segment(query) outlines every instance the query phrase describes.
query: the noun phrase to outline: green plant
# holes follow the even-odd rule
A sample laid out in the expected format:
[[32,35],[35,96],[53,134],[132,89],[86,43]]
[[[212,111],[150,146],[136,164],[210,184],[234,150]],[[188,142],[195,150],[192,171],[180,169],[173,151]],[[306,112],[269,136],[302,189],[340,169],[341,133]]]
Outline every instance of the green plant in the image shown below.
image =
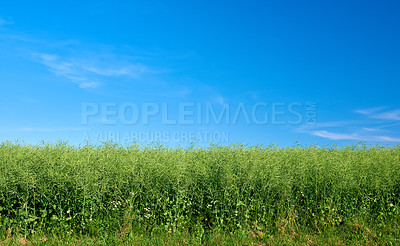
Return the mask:
[[393,228],[398,228],[400,215],[400,146],[388,147],[359,145],[344,147],[294,147],[288,148],[238,145],[226,146],[212,145],[207,148],[190,147],[172,149],[159,145],[141,147],[136,145],[124,147],[109,143],[98,146],[71,146],[61,142],[56,144],[22,145],[3,142],[0,146],[0,225],[3,236],[10,230],[15,235],[29,236],[49,233],[59,235],[78,235],[90,237],[119,233],[119,239],[134,237],[139,231],[144,235],[185,235],[191,238],[190,242],[205,243],[216,231],[234,235],[240,232],[262,241],[282,235],[296,238],[296,235],[345,231],[349,230],[360,240],[364,237],[397,241],[400,236]]

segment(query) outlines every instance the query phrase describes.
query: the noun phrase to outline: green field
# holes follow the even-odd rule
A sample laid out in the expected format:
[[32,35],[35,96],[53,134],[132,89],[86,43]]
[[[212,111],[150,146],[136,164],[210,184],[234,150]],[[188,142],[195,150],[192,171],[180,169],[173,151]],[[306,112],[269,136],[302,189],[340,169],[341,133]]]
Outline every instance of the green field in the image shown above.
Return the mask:
[[127,245],[159,244],[178,245],[194,244],[251,245],[345,245],[400,245],[400,146],[388,147],[359,145],[343,147],[302,147],[280,148],[273,146],[249,146],[243,145],[175,148],[171,149],[157,144],[145,147],[136,146],[124,147],[112,144],[97,146],[71,146],[65,143],[34,145],[25,145],[3,142],[0,146],[0,244],[24,244]]

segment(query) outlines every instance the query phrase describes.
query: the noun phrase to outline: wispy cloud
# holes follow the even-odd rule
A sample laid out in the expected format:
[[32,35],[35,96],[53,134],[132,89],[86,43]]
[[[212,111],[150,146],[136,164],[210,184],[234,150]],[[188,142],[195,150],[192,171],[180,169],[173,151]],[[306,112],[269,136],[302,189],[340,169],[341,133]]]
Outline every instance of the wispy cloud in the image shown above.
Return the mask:
[[310,134],[321,137],[326,138],[332,140],[363,140],[360,137],[353,133],[354,134],[349,134],[335,133],[324,130],[319,130],[321,131],[310,131]]
[[102,84],[101,80],[110,77],[117,77],[124,76],[132,78],[137,78],[150,70],[146,66],[139,64],[128,64],[116,67],[109,64],[100,64],[95,59],[91,61],[75,58],[62,58],[58,55],[42,53],[33,53],[33,56],[41,63],[48,67],[49,71],[53,73],[57,76],[62,77],[78,85],[82,88],[94,88],[99,86]]
[[[147,64],[151,61],[152,55],[135,55],[141,53],[129,47],[118,48],[110,45],[96,44],[87,44],[75,39],[71,40],[50,40],[33,37],[11,30],[1,29],[6,31],[0,32],[0,42],[5,41],[10,49],[10,54],[20,56],[26,59],[27,57],[34,61],[44,65],[52,73],[57,76],[75,84],[82,88],[95,88],[101,85],[117,81],[136,80],[143,79],[143,77],[166,72],[166,69],[159,69]],[[0,18],[0,26],[13,23]]]
[[347,121],[341,121],[323,122],[319,122],[311,124],[306,124],[301,126],[296,129],[299,132],[309,132],[318,129],[325,129],[330,128],[328,129],[337,128],[342,129],[347,128],[351,128],[355,126],[365,125],[369,125],[371,122],[368,120],[349,120]]
[[394,128],[400,126],[400,123],[396,122],[399,113],[399,110],[390,110],[384,111],[385,107],[377,107],[373,108],[352,111],[356,113],[367,116],[367,119],[330,122],[320,122],[313,124],[304,125],[296,129],[299,132],[305,133],[330,140],[351,140],[360,141],[383,142],[400,142],[400,138],[398,132]]
[[[43,65],[53,75],[65,81],[73,83],[84,89],[101,88],[95,92],[105,94],[111,97],[126,98],[130,99],[134,96],[181,98],[200,98],[200,100],[208,100],[217,103],[228,100],[227,96],[222,97],[214,87],[192,78],[188,75],[187,71],[182,71],[178,68],[173,69],[159,66],[159,64],[167,64],[163,59],[171,60],[178,59],[184,60],[188,57],[179,57],[179,54],[172,54],[158,50],[157,52],[140,49],[126,45],[118,46],[108,44],[92,43],[86,43],[78,39],[62,40],[33,37],[17,31],[9,30],[0,33],[0,42],[5,41],[9,48],[9,55],[13,56],[17,55],[22,59],[28,59]],[[186,75],[181,76],[182,72]]]
[[14,22],[10,21],[8,21],[0,17],[0,26],[2,26],[14,24]]
[[399,121],[400,119],[400,109],[396,110],[393,110],[384,112],[377,114],[372,115],[369,117],[373,118],[378,119],[390,120]]
[[385,136],[377,136],[376,138],[379,140],[383,141],[392,142],[400,142],[400,138],[396,138]]
[[89,66],[89,65],[82,64],[82,68],[93,73],[104,76],[127,76],[135,78],[139,77],[142,73],[148,72],[148,68],[146,66],[142,65],[137,65],[131,64],[123,67],[115,68],[103,68],[97,67],[93,65]]
[[383,110],[387,107],[375,107],[373,108],[357,110],[354,112],[367,116],[368,118],[375,119],[379,119],[386,120],[399,121],[400,119],[400,109],[390,110]]
[[353,140],[362,141],[383,142],[400,142],[400,137],[380,136],[381,135],[375,136],[373,135],[369,136],[361,135],[357,132],[351,133],[345,134],[347,133],[338,133],[330,132],[325,130],[322,130],[318,131],[310,131],[309,133],[312,135],[317,136],[331,140]]
[[38,103],[38,100],[35,98],[24,96],[20,96],[18,99],[22,102],[31,104]]
[[376,128],[375,128],[362,127],[362,129],[368,132],[376,132],[380,130]]
[[75,64],[70,61],[65,61],[61,60],[58,56],[49,54],[34,53],[33,56],[39,58],[38,60],[43,64],[48,67],[49,71],[60,77],[62,77],[78,85],[82,88],[94,88],[102,84],[95,79],[86,76],[85,71],[81,69],[79,65]]
[[400,126],[400,123],[395,123],[397,124],[387,124],[381,125],[370,127],[362,127],[363,130],[370,132],[384,132],[385,130],[385,132],[389,131],[384,128],[391,128],[395,127]]
[[387,107],[372,107],[374,108],[361,109],[353,111],[357,113],[359,114],[366,115],[371,115],[386,108]]

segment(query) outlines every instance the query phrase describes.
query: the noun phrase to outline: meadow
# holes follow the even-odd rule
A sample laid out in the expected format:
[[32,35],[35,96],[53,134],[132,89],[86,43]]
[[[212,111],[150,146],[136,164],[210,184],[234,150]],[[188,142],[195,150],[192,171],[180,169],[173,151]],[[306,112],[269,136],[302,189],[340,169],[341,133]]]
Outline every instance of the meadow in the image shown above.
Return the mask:
[[229,146],[211,145],[206,148],[192,146],[181,148],[170,148],[157,144],[146,146],[133,145],[125,147],[110,143],[99,145],[74,146],[64,143],[32,145],[4,142],[0,146],[0,244],[20,244],[129,245],[313,245],[400,245],[400,146],[367,146],[362,143],[351,146],[336,147],[300,146],[281,148],[274,146],[251,146],[239,144]]

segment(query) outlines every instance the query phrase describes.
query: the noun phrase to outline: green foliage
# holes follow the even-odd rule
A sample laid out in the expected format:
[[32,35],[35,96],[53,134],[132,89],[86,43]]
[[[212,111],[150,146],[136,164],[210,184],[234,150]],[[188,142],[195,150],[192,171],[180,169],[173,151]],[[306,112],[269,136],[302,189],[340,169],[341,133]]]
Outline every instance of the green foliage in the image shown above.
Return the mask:
[[357,145],[340,148],[332,147],[299,147],[285,148],[238,145],[226,146],[212,145],[207,148],[188,147],[171,149],[158,145],[144,147],[136,146],[123,147],[109,143],[98,146],[71,146],[64,143],[35,145],[22,145],[3,142],[0,146],[0,232],[5,235],[9,232],[16,235],[29,235],[38,232],[93,236],[113,234],[117,230],[121,237],[129,237],[137,232],[174,234],[185,233],[191,237],[190,242],[204,242],[214,230],[219,230],[228,233],[247,232],[269,238],[280,234],[295,235],[301,232],[320,233],[339,228],[363,228],[355,231],[368,230],[372,236],[399,239],[399,234],[390,229],[399,224],[400,214],[400,146],[389,147]]

